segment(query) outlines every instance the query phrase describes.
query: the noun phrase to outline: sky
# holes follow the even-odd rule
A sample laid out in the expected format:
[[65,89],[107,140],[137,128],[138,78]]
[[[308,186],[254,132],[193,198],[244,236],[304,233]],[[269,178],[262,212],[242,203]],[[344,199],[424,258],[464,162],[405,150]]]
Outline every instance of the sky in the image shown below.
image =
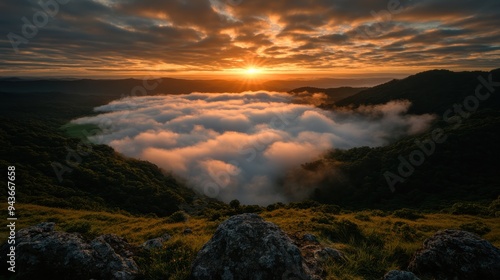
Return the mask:
[[500,0],[386,0],[382,1],[364,0],[127,0],[5,0],[0,2],[0,76],[119,77],[161,76],[184,77],[293,77],[316,76],[326,77],[413,73],[431,69],[470,70],[489,70],[500,67]]
[[436,116],[405,114],[411,105],[410,101],[396,101],[374,106],[362,106],[354,110],[325,111],[312,105],[311,99],[321,102],[328,97],[323,94],[297,94],[263,91],[237,93],[193,93],[185,95],[146,96],[120,99],[96,108],[97,115],[76,119],[73,124],[96,124],[103,130],[89,139],[95,143],[106,144],[124,155],[152,162],[166,171],[181,177],[191,187],[200,193],[227,202],[236,199],[245,204],[267,205],[277,202],[287,202],[305,199],[319,186],[324,174],[330,175],[336,171],[333,166],[325,167],[324,173],[317,170],[309,172],[299,166],[304,163],[315,161],[328,149],[345,149],[364,146],[383,146],[396,139],[424,132]]

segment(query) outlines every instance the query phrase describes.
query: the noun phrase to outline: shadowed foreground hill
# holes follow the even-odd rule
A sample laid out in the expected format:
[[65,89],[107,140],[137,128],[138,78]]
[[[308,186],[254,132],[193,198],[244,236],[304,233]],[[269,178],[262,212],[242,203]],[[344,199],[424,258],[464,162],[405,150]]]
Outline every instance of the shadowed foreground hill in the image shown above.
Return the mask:
[[[308,203],[297,203],[286,205],[275,205],[273,209],[253,208],[251,212],[256,212],[267,221],[275,224],[295,241],[308,239],[308,243],[296,245],[303,249],[310,248],[316,241],[323,247],[335,248],[343,254],[342,260],[330,259],[319,267],[327,274],[321,278],[326,280],[347,279],[357,279],[379,280],[387,272],[394,269],[407,270],[413,256],[422,245],[424,241],[441,229],[460,229],[475,233],[498,247],[500,243],[500,227],[499,218],[488,216],[455,215],[442,213],[422,213],[406,209],[390,212],[377,210],[357,212],[343,211],[337,207]],[[138,264],[140,276],[136,279],[166,279],[183,280],[188,279],[198,252],[214,235],[221,224],[230,216],[246,212],[247,206],[235,206],[217,210],[218,218],[213,219],[214,209],[204,212],[204,216],[190,216],[181,221],[174,218],[175,214],[168,218],[161,218],[149,216],[135,216],[124,213],[111,213],[80,210],[67,210],[33,205],[21,204],[18,229],[30,227],[44,221],[50,221],[56,224],[55,230],[81,234],[75,244],[82,244],[84,249],[88,247],[85,243],[89,243],[93,246],[108,243],[115,247],[121,243],[109,242],[109,238],[102,240],[101,235],[116,234],[126,239],[131,245],[140,247],[145,241],[167,234],[171,237],[158,247],[146,252],[136,252],[133,260]],[[266,240],[254,234],[256,228],[247,228],[244,223],[239,229],[234,227],[226,227],[221,242],[233,237],[249,238],[253,242],[262,242]],[[3,263],[0,276],[12,277],[5,267],[8,263]],[[215,262],[226,262],[234,259],[230,256],[226,255],[230,260],[220,258],[209,260]],[[0,244],[6,241],[8,232],[3,232],[0,236]],[[30,251],[30,255],[36,255],[37,251],[48,247],[38,246],[36,250]],[[60,259],[62,256],[53,251],[49,251],[53,258]],[[490,206],[499,205],[500,199],[490,202]],[[65,246],[59,242],[62,247],[77,251],[77,247]],[[49,236],[69,236],[66,234],[56,234],[48,233]],[[246,257],[243,251],[237,251],[240,257]],[[228,254],[229,250],[220,250],[221,254]],[[250,246],[246,250],[252,250],[257,246]],[[51,263],[50,267],[58,266],[58,263]],[[238,247],[238,243],[233,243],[233,249]],[[275,253],[274,249],[268,249],[269,253]],[[55,271],[50,269],[49,274],[54,275]],[[305,250],[304,258],[310,257]],[[86,267],[84,271],[90,271],[90,267]],[[37,255],[44,258],[50,255]],[[225,246],[224,241],[218,245]],[[31,245],[24,243],[25,248]],[[261,261],[255,258],[253,262]],[[26,271],[31,268],[21,268]]]

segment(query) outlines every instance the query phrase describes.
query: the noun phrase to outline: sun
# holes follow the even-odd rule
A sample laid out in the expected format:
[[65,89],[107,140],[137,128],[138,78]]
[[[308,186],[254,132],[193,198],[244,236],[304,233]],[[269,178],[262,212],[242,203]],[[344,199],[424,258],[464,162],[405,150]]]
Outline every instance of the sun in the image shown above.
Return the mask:
[[246,74],[250,75],[254,75],[260,73],[260,70],[256,68],[252,67],[246,69]]

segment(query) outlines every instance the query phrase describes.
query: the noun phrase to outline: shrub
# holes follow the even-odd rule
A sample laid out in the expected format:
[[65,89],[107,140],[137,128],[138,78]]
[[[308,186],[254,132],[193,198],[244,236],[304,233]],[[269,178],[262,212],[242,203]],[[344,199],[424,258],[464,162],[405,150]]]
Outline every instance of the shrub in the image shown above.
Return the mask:
[[400,235],[404,240],[409,241],[413,241],[417,236],[417,231],[408,224],[400,221],[396,222],[395,222],[392,228],[392,231]]
[[258,213],[262,212],[262,208],[260,206],[256,205],[247,205],[243,207],[242,208],[240,212],[243,213]]
[[359,213],[358,213],[353,217],[356,219],[362,221],[369,221],[371,220],[369,216],[365,214]]
[[471,232],[477,234],[481,236],[485,234],[490,232],[492,230],[487,225],[480,221],[474,221],[476,222],[469,223],[465,223],[461,225],[460,224],[460,229],[466,231]]
[[99,235],[99,232],[95,230],[92,230],[92,226],[89,222],[83,221],[78,221],[70,223],[63,227],[64,230],[69,233],[77,233],[81,234],[82,237],[88,240],[91,240]]
[[311,218],[311,222],[315,222],[321,224],[332,224],[336,217],[328,215],[318,215],[320,216]]
[[139,279],[187,279],[189,275],[191,266],[197,252],[187,241],[177,240],[166,244],[165,249],[148,251],[143,251],[136,259],[140,269]]
[[230,200],[229,206],[234,209],[238,209],[240,206],[241,205],[239,200],[235,199],[231,201]]
[[407,267],[411,258],[411,257],[414,253],[412,249],[405,247],[397,246],[388,252],[387,261],[395,263],[397,267]]
[[188,220],[189,216],[188,214],[183,211],[178,211],[176,212],[175,212],[169,216],[168,220],[174,223],[182,222],[186,222]]
[[83,235],[84,235],[90,232],[91,228],[91,224],[88,222],[77,221],[75,222],[74,222],[67,224],[64,228],[65,231],[71,233],[79,233]]
[[374,216],[381,217],[385,217],[389,215],[385,212],[381,210],[375,209],[376,210],[372,210],[371,213]]
[[286,207],[284,206],[286,205],[280,202],[272,204],[271,204],[266,207],[267,212],[268,211],[272,211],[278,209]]
[[484,215],[488,213],[488,209],[485,207],[477,204],[471,203],[465,203],[459,202],[461,203],[455,203],[451,208],[451,214],[460,215]]
[[320,229],[324,235],[334,242],[351,243],[356,243],[360,241],[363,237],[362,233],[357,224],[345,219],[341,219],[343,220],[333,222],[332,226],[324,226]]
[[289,203],[287,208],[300,209],[312,209],[310,208],[321,206],[321,205],[319,202],[311,200],[306,200],[302,202],[295,202]]
[[334,214],[340,214],[341,210],[340,206],[336,205],[330,205],[326,204],[318,207],[319,210],[325,213]]
[[490,213],[490,215],[498,217],[500,216],[496,213],[500,213],[500,195],[499,197],[491,202],[488,208]]
[[404,209],[400,209],[393,212],[393,216],[399,218],[411,220],[415,220],[420,218],[424,218],[425,217],[416,211],[411,209],[403,208]]
[[210,211],[204,214],[211,221],[215,221],[221,219],[219,218],[226,216],[221,211],[213,210]]

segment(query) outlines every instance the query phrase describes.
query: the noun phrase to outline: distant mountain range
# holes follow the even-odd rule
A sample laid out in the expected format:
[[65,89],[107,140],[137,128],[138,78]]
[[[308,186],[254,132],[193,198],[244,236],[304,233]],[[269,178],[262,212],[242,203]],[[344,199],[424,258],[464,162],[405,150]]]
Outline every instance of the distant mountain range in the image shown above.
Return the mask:
[[[344,87],[349,86],[364,87],[376,85],[391,80],[390,78],[348,79],[335,79],[335,78],[308,80],[273,80],[269,81],[247,80],[191,80],[167,78],[147,80],[145,85],[145,81],[140,79],[104,80],[80,79],[38,79],[16,78],[0,78],[0,92],[14,93],[23,92],[55,92],[71,94],[93,94],[98,93],[104,95],[113,96],[130,95],[136,87],[145,87],[147,90],[147,94],[187,94],[193,92],[239,92],[252,90],[289,91],[296,88],[313,86],[318,87]],[[141,94],[137,90],[135,94]]]
[[[312,80],[278,80],[263,82],[248,80],[244,81],[226,80],[190,80],[167,78],[148,80],[133,79],[111,80],[71,79],[0,78],[0,93],[25,93],[78,94],[96,98],[97,103],[105,103],[124,96],[168,94],[186,94],[194,92],[238,92],[254,90],[286,91],[290,93],[323,93],[327,95],[326,103],[319,106],[325,109],[333,109],[337,107],[384,104],[392,100],[408,100],[412,102],[409,113],[417,114],[430,113],[441,114],[455,104],[463,103],[467,97],[475,94],[476,88],[480,87],[484,91],[490,79],[493,83],[500,80],[500,68],[489,72],[480,71],[468,72],[454,72],[446,70],[433,70],[419,73],[403,79],[396,79],[390,80],[386,78],[360,79],[343,79],[327,78]],[[500,95],[493,94],[484,102],[480,102],[480,108],[500,108]],[[385,83],[370,87],[366,85],[378,81]],[[330,87],[318,87],[313,85],[333,85]],[[347,84],[356,85],[356,87],[342,86]]]

